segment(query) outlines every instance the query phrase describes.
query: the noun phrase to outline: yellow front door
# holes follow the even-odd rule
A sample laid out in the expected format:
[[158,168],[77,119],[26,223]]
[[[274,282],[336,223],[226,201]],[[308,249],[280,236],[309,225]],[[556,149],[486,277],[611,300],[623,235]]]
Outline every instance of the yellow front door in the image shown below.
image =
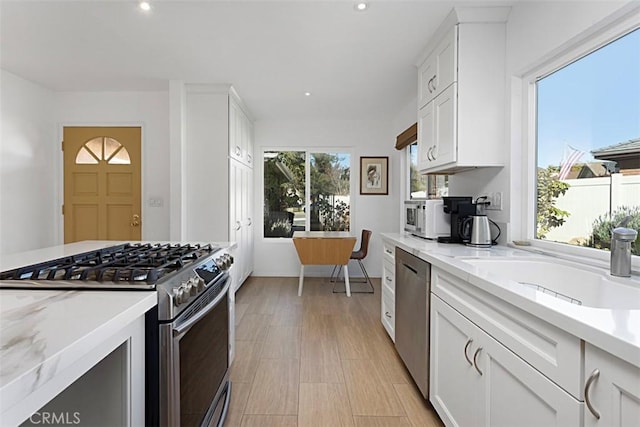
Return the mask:
[[141,240],[141,127],[64,127],[63,133],[64,167],[64,243],[85,240]]

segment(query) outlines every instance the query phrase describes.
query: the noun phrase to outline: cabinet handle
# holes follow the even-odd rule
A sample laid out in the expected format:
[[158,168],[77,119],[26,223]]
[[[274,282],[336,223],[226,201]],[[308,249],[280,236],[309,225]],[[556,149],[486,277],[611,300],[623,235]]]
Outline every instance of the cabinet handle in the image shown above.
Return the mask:
[[236,146],[235,148],[235,152],[237,156],[241,156],[242,150],[241,152],[241,148],[240,146]]
[[430,79],[427,84],[427,86],[429,93],[432,93],[431,84],[431,79]]
[[427,152],[427,159],[430,161],[434,160],[433,159],[431,155],[431,154],[433,147],[430,147]]
[[388,282],[391,282],[392,281],[390,277],[389,276],[385,276],[385,280]]
[[479,354],[482,349],[482,347],[479,347],[474,354],[473,358],[473,362],[474,366],[478,373],[479,373],[482,377],[483,373],[479,368],[477,364],[477,358]]
[[587,407],[594,417],[599,420],[600,418],[600,414],[592,405],[589,394],[590,388],[593,382],[598,379],[600,373],[599,369],[595,369],[591,374],[587,380],[585,386],[584,392],[585,400]]
[[246,225],[251,226],[252,225],[252,221],[251,218],[248,218],[248,224]]
[[432,160],[436,161],[436,151],[437,147],[435,146],[436,145],[432,146],[431,150],[431,154]]
[[386,313],[385,311],[385,316],[389,318],[393,317],[389,314],[388,310]]
[[385,249],[385,252],[390,255],[393,255],[393,252],[391,250]]
[[434,92],[437,90],[436,84],[435,83],[437,75],[434,75],[432,79],[433,84],[432,84]]
[[474,366],[473,365],[472,361],[468,358],[467,350],[470,345],[473,341],[474,340],[470,338],[465,345],[464,350],[464,356],[470,366]]
[[247,155],[248,163],[251,163],[252,161],[252,157],[251,155]]
[[238,231],[236,230],[240,230],[241,226],[241,225],[240,221],[236,221],[236,226],[235,230]]

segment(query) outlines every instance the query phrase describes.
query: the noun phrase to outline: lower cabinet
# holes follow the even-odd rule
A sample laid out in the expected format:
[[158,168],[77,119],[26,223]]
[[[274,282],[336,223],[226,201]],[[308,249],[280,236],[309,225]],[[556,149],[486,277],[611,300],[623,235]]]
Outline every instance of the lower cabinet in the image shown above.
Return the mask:
[[587,343],[585,347],[585,403],[584,412],[585,426],[617,427],[628,426],[640,426],[640,369],[602,350]]
[[394,343],[395,341],[395,245],[383,240],[383,267],[381,285],[381,323]]
[[438,297],[431,294],[431,317],[430,400],[443,421],[447,426],[580,426],[582,417],[583,404],[574,398]]

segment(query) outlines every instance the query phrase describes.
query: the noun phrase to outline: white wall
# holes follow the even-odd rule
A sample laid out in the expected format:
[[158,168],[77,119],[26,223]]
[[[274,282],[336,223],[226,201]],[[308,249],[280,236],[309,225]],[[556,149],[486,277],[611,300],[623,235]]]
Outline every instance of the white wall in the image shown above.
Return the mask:
[[56,213],[60,213],[60,207],[57,202],[55,181],[56,153],[60,151],[60,142],[56,137],[54,120],[52,116],[54,109],[54,96],[52,92],[3,70],[0,70],[0,199],[0,255],[51,246],[57,243],[56,226]]
[[[393,148],[396,134],[392,130],[392,121],[369,120],[365,121],[256,121],[255,126],[255,147],[254,158],[261,159],[263,148],[329,147],[349,150],[352,154],[352,171],[353,193],[351,215],[351,224],[353,233],[359,236],[363,228],[372,230],[373,234],[365,264],[368,274],[373,277],[381,277],[382,243],[379,234],[383,232],[397,232],[400,200],[400,153]],[[288,239],[262,239],[263,185],[262,161],[256,161],[254,165],[254,214],[256,219],[255,240],[255,253],[254,276],[295,276],[299,274],[299,262],[292,241]],[[359,160],[360,156],[389,156],[389,196],[359,195]],[[318,266],[307,268],[306,275],[329,275],[330,269]],[[361,274],[357,265],[352,263],[350,272],[352,276]]]
[[[169,96],[168,92],[58,92],[55,97],[55,112],[54,119],[58,127],[57,132],[61,132],[64,125],[89,126],[99,125],[112,126],[142,126],[142,240],[169,240],[170,181],[169,140]],[[62,172],[59,168],[55,178],[59,184],[58,195],[62,204]],[[149,198],[162,199],[162,207],[150,207]],[[55,158],[58,165],[61,165],[61,152]],[[62,224],[58,223],[61,231]]]

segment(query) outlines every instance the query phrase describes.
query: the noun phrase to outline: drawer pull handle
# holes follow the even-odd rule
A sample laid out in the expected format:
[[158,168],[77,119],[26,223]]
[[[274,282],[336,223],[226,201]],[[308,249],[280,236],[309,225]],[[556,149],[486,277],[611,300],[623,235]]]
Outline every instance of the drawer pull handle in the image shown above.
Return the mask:
[[464,356],[470,366],[474,366],[473,365],[472,361],[469,358],[467,352],[467,350],[470,345],[473,341],[474,340],[470,338],[465,345],[464,350]]
[[388,282],[391,282],[391,278],[389,276],[385,276],[385,280]]
[[391,318],[392,317],[388,311],[386,313],[385,311],[385,316],[389,318]]
[[600,419],[600,414],[593,406],[591,402],[589,393],[591,386],[594,381],[598,379],[600,373],[599,369],[595,369],[591,374],[587,380],[585,386],[584,392],[585,400],[587,407],[592,414],[596,419]]
[[479,368],[477,364],[477,358],[479,354],[482,349],[482,347],[479,347],[474,354],[473,358],[473,362],[474,366],[478,373],[479,373],[482,377],[483,373]]

